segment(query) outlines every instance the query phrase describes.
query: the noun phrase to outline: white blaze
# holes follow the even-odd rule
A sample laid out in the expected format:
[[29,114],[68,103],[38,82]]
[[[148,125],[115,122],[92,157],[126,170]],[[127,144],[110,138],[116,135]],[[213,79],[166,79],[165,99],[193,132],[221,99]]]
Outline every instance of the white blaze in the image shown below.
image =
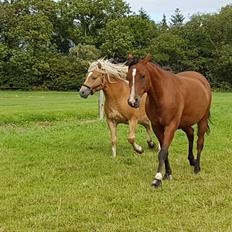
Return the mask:
[[94,72],[89,72],[85,81],[85,83],[88,79],[93,73]]
[[133,105],[135,102],[134,98],[135,96],[135,79],[136,73],[136,69],[135,67],[132,71],[132,86],[130,95],[129,100]]

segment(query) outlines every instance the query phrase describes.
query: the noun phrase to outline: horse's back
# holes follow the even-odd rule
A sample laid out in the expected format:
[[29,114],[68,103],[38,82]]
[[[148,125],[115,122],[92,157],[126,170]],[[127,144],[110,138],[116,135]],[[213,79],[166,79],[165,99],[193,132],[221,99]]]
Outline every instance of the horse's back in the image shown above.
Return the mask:
[[181,72],[176,74],[176,76],[181,77],[181,79],[187,79],[185,80],[192,82],[190,81],[195,81],[197,80],[203,84],[206,88],[210,90],[210,86],[209,83],[205,77],[200,73],[192,71],[184,71],[186,72]]

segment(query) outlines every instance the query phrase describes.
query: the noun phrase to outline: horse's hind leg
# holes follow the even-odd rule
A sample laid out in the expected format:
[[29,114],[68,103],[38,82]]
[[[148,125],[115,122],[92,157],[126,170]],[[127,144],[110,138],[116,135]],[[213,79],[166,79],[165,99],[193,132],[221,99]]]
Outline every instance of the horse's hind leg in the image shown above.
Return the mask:
[[194,133],[194,129],[190,126],[182,129],[186,134],[188,139],[189,146],[188,155],[189,164],[192,166],[195,166],[195,162],[193,153],[193,149]]
[[194,172],[196,173],[200,172],[200,159],[202,150],[204,146],[204,136],[208,129],[208,119],[206,118],[207,119],[202,119],[198,124],[198,132],[197,149],[197,159],[195,161]]
[[116,141],[117,143],[116,130],[117,125],[116,123],[111,121],[112,120],[107,119],[107,123],[110,131],[111,136],[112,150],[112,156],[115,157],[116,157]]
[[144,152],[143,148],[139,145],[135,143],[135,133],[137,122],[137,120],[132,120],[134,119],[130,120],[129,121],[129,132],[128,141],[131,145],[132,143],[132,145],[134,149],[137,153],[142,154]]

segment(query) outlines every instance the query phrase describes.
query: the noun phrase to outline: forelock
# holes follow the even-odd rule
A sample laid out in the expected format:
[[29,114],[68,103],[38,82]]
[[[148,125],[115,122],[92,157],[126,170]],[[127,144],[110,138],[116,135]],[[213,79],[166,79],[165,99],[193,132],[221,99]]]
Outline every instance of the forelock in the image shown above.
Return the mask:
[[140,60],[140,58],[136,57],[132,57],[131,59],[130,57],[126,63],[127,66],[128,64],[129,69],[134,65],[138,63]]

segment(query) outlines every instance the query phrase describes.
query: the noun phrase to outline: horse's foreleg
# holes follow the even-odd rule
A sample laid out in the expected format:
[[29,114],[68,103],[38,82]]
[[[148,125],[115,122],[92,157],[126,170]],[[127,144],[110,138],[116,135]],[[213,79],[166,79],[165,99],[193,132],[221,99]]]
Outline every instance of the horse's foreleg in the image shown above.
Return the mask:
[[198,132],[197,149],[197,159],[195,161],[194,172],[196,173],[200,172],[200,160],[201,152],[203,148],[204,144],[204,136],[206,132],[208,129],[208,120],[206,119],[203,120],[198,123]]
[[[152,184],[154,187],[158,187],[161,186],[162,182],[162,179],[172,179],[172,173],[168,157],[168,149],[174,136],[175,131],[175,127],[174,126],[170,126],[163,129],[163,128],[157,125],[152,127],[160,143],[161,147],[161,149],[158,154],[158,158],[159,162],[157,172],[155,176],[155,178]],[[162,177],[162,169],[164,163],[165,165],[165,169],[166,171],[164,177]]]
[[137,120],[130,120],[129,123],[129,130],[128,141],[131,145],[132,143],[132,145],[134,149],[137,153],[142,154],[144,152],[143,148],[139,145],[135,143],[135,132],[137,124]]
[[[145,127],[147,134],[147,141],[149,148],[154,148],[155,147],[155,143],[153,141],[151,136],[152,132],[151,126],[150,123],[143,124],[144,128]],[[158,148],[157,149],[158,151]]]
[[117,124],[114,122],[110,120],[107,120],[107,122],[110,132],[111,137],[112,149],[112,156],[115,157],[116,157],[116,141],[117,143],[116,130]]
[[193,152],[193,148],[194,134],[194,130],[191,126],[189,127],[183,128],[182,130],[186,133],[188,140],[189,144],[188,159],[191,166],[195,166],[195,162]]

